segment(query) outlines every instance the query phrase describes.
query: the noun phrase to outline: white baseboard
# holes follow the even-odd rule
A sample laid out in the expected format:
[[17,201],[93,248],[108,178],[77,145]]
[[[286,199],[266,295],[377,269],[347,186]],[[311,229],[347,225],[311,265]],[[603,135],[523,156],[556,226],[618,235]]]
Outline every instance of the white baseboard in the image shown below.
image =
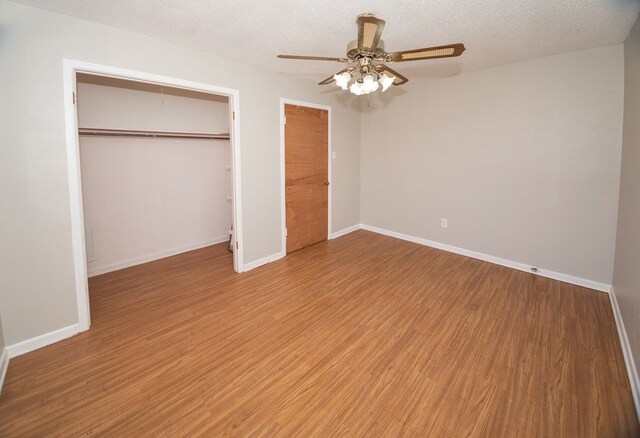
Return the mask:
[[1,397],[2,389],[3,385],[8,368],[9,362],[9,355],[7,349],[8,348],[3,348],[2,353],[0,356],[0,395]]
[[[251,270],[266,264],[282,258],[286,256],[286,251],[282,251],[271,255],[246,264],[244,266],[244,272]],[[361,224],[357,224],[343,229],[331,234],[331,239],[334,239],[355,231],[361,229]]]
[[246,263],[244,266],[244,272],[249,271],[269,263],[278,260],[282,258],[286,255],[284,252],[279,252],[263,258],[262,258],[252,262]]
[[227,235],[171,249],[151,253],[138,257],[101,266],[88,266],[88,277],[91,277],[122,269],[149,262],[194,250],[221,243],[228,241],[229,235]]
[[615,320],[626,367],[637,415],[640,422],[640,381],[633,357],[626,330],[620,311],[615,293],[615,289],[612,286],[610,294],[610,300]]
[[78,323],[73,325],[49,332],[6,347],[6,350],[9,358],[13,358],[15,357],[63,340],[80,332]]
[[392,231],[377,227],[361,224],[362,229],[408,241],[477,259],[519,270],[548,278],[557,280],[608,293],[612,289],[610,285],[544,269],[537,267],[537,272],[531,272],[532,265],[521,263],[453,246],[429,240]]
[[362,228],[362,224],[355,224],[355,225],[348,227],[338,231],[331,234],[331,239],[334,239],[345,235],[358,230]]

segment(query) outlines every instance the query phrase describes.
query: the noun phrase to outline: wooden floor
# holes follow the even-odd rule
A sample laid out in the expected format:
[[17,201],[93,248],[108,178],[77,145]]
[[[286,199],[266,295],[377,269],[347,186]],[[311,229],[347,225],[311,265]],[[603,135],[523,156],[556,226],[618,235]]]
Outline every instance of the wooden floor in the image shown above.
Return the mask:
[[282,260],[241,275],[233,273],[226,245],[214,246],[90,279],[92,329],[75,337],[11,360],[0,402],[0,436],[72,436],[98,434],[108,436],[327,436],[636,437],[640,434],[608,295],[360,230],[333,241],[321,243],[292,254]]

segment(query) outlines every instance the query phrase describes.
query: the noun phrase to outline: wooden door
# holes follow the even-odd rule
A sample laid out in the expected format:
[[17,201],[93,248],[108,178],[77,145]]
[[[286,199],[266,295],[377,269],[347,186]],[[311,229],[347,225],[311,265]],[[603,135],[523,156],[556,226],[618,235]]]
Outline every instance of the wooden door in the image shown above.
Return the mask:
[[328,111],[306,107],[285,104],[285,186],[286,220],[287,235],[286,242],[286,252],[288,253],[327,239],[328,223]]

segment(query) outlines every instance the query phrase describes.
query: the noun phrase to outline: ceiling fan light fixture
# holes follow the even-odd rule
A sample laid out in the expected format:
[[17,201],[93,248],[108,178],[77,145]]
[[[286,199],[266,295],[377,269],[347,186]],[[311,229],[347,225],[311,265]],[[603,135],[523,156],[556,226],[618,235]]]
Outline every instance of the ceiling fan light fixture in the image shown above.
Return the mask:
[[344,90],[348,90],[348,84],[352,77],[352,75],[348,72],[342,72],[344,73],[334,75],[334,79],[336,83],[336,85]]
[[379,77],[378,81],[382,86],[382,92],[385,92],[393,83],[395,78],[389,76],[385,73],[384,73]]
[[362,89],[365,95],[366,94],[376,91],[378,89],[379,85],[372,74],[368,73],[363,76],[362,81]]
[[363,85],[360,81],[356,81],[351,84],[349,90],[352,94],[360,96],[361,95],[365,94],[363,89]]

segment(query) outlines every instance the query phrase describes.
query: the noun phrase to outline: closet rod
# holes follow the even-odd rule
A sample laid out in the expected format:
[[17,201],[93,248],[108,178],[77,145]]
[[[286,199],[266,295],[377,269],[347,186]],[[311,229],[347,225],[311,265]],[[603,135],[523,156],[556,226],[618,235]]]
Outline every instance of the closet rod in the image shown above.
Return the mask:
[[124,137],[151,138],[179,138],[183,139],[226,140],[230,138],[228,133],[214,133],[192,132],[162,131],[127,130],[123,129],[95,128],[79,128],[79,135],[84,136]]

